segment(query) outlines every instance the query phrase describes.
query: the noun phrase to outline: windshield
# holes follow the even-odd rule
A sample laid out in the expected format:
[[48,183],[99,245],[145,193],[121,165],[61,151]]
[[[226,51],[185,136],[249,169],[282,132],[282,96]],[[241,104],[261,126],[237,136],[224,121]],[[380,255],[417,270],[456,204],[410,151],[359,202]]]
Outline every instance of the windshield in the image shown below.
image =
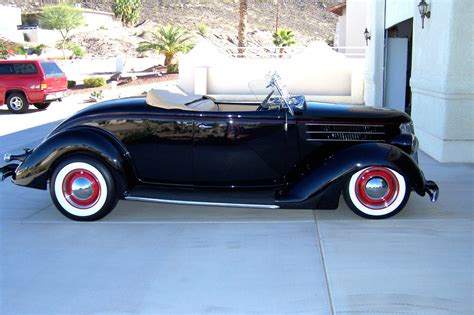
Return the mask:
[[286,103],[290,102],[291,95],[286,87],[283,83],[280,76],[276,72],[273,74],[267,74],[264,79],[254,80],[250,81],[248,85],[256,101],[261,102],[273,91],[272,98],[278,97],[283,99]]
[[275,72],[274,74],[267,76],[268,86],[270,86],[277,95],[280,96],[287,106],[290,104],[290,100],[291,96],[287,88],[283,83],[280,76]]
[[276,73],[266,75],[264,80],[254,80],[249,82],[249,87],[253,94],[256,100],[261,103],[261,107],[269,109],[272,108],[288,108],[288,110],[293,116],[294,112],[292,106],[297,104],[292,103],[298,103],[296,98],[291,96],[286,86],[282,81],[280,76]]

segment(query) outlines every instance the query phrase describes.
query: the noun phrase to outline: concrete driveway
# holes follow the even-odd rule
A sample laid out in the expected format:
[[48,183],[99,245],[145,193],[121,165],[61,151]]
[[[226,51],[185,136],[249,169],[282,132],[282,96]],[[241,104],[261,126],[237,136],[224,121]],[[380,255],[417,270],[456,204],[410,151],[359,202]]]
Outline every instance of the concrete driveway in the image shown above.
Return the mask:
[[[66,219],[53,206],[48,192],[14,186],[8,181],[0,184],[0,314],[381,314],[473,314],[473,221],[474,165],[440,164],[421,153],[421,164],[427,178],[437,180],[442,196],[437,204],[413,194],[405,210],[394,218],[380,221],[364,220],[355,215],[342,203],[337,211],[279,210],[261,210],[164,205],[121,201],[111,214],[100,222],[80,223]],[[18,151],[39,142],[56,123],[49,123],[0,137],[0,153]]]

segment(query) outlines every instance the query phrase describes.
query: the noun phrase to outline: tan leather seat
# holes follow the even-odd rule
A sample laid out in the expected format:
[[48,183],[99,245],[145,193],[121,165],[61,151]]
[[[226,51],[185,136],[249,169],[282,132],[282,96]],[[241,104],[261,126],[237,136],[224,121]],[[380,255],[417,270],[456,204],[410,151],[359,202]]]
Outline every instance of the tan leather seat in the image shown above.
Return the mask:
[[192,110],[199,111],[218,111],[218,107],[214,102],[214,101],[208,98],[201,98],[203,99],[196,100],[190,103],[186,104],[187,107]]
[[172,109],[193,110],[189,108],[184,104],[197,100],[195,96],[190,96],[180,93],[172,92],[166,89],[152,89],[147,93],[146,100],[147,104],[149,105],[166,109]]
[[211,99],[207,98],[200,98],[196,99],[196,96],[190,96],[183,93],[176,92],[172,92],[167,89],[160,89],[156,88],[151,90],[147,93],[146,100],[147,104],[153,106],[166,109],[179,109],[183,110],[204,111],[217,111],[218,109],[217,105]]

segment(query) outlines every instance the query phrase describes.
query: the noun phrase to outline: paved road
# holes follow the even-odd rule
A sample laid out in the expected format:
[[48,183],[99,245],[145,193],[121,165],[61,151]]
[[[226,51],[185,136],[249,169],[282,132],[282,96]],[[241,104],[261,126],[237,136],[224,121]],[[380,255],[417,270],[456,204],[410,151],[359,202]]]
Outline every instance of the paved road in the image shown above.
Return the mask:
[[[121,201],[113,212],[103,220],[95,223],[77,223],[64,218],[52,205],[48,192],[17,187],[8,182],[0,183],[0,314],[332,314],[471,314],[473,305],[473,209],[474,165],[439,164],[422,153],[420,162],[428,178],[436,179],[442,192],[439,203],[434,205],[427,199],[413,195],[405,210],[394,218],[381,221],[364,220],[354,215],[343,203],[337,211],[277,210],[261,210],[163,205]],[[37,143],[53,127],[51,123],[0,137],[0,153],[17,150]]]

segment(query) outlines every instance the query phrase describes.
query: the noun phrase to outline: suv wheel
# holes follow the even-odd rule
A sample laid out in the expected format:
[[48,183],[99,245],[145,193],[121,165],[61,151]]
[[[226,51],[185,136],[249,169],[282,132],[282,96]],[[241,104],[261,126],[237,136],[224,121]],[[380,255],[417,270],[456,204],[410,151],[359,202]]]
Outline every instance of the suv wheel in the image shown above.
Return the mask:
[[36,108],[40,110],[44,110],[44,109],[48,108],[51,103],[52,102],[47,102],[43,103],[35,103],[33,104]]
[[24,113],[28,110],[29,104],[24,94],[20,93],[11,93],[7,98],[6,103],[9,110],[13,113],[19,114],[20,113]]

